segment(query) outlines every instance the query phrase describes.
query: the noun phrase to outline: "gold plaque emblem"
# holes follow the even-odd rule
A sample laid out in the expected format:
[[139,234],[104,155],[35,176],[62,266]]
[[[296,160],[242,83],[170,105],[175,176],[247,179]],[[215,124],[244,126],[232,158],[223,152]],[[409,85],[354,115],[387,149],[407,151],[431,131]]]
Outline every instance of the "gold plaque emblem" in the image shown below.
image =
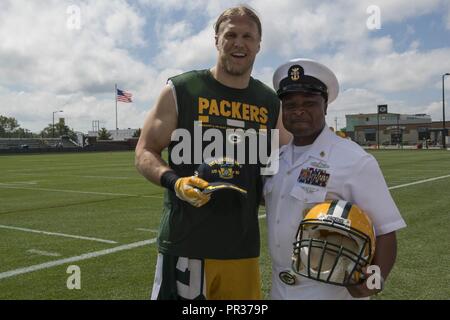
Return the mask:
[[232,179],[234,177],[234,173],[232,169],[233,168],[225,167],[221,167],[219,170],[219,176],[224,179]]

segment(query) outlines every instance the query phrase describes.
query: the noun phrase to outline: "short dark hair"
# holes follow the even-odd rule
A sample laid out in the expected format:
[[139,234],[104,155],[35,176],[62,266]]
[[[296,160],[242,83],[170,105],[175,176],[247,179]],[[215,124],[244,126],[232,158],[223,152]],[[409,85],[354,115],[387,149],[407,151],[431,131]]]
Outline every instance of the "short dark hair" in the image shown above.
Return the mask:
[[254,10],[249,7],[244,5],[240,5],[240,6],[230,8],[225,10],[218,18],[215,24],[214,23],[215,34],[217,35],[219,31],[220,25],[221,23],[230,18],[236,16],[247,16],[253,20],[256,23],[260,37],[262,36],[262,29],[260,20],[258,16],[255,12]]

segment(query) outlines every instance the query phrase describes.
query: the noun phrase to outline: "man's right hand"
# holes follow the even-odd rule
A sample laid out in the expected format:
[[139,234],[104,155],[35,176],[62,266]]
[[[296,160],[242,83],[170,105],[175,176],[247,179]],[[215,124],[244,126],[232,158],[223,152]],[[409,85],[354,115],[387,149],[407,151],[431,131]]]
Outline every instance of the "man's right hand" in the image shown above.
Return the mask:
[[192,205],[196,207],[200,207],[206,204],[210,199],[210,195],[204,194],[200,191],[208,186],[208,182],[198,177],[194,176],[184,177],[177,179],[175,186],[175,192],[178,198],[188,202]]

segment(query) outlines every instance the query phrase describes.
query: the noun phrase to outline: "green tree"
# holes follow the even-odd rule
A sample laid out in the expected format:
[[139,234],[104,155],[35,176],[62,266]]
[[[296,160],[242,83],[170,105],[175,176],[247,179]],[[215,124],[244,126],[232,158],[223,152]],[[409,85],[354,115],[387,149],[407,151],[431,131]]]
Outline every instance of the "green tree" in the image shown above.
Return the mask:
[[15,138],[38,138],[39,136],[29,131],[28,129],[18,128],[12,133],[12,137]]
[[[49,124],[48,126],[43,129],[40,133],[40,136],[44,138],[51,138],[53,135],[52,124]],[[55,130],[55,132],[55,138],[57,135]]]
[[2,116],[0,114],[0,137],[12,137],[15,131],[20,127],[16,119],[12,117],[8,117]]
[[111,134],[106,130],[107,129],[103,127],[98,133],[98,139],[101,140],[111,140]]
[[44,138],[49,138],[56,137],[67,136],[71,139],[76,141],[77,137],[76,133],[65,124],[65,122],[64,118],[60,118],[58,122],[59,123],[56,123],[54,127],[54,132],[52,124],[50,124],[41,131],[40,136]]
[[18,122],[15,118],[11,117],[7,117],[0,115],[0,137],[3,138],[35,138],[39,137],[35,134],[34,134],[27,129],[21,128]]

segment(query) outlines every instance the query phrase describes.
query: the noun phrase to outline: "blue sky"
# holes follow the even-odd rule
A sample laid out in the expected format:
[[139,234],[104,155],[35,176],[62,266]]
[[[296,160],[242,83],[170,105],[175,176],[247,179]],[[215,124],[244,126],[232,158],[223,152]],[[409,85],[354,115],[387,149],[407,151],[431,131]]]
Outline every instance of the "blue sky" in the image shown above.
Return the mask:
[[[22,127],[38,132],[50,122],[53,111],[63,108],[67,124],[76,130],[85,132],[91,128],[93,120],[100,120],[102,126],[112,130],[115,124],[114,107],[114,83],[134,94],[134,104],[119,104],[119,128],[136,128],[142,126],[144,117],[157,98],[168,76],[193,69],[211,68],[216,58],[212,25],[222,10],[236,3],[247,3],[259,13],[263,24],[262,49],[256,59],[252,75],[271,86],[272,75],[277,66],[292,58],[305,57],[320,61],[335,71],[341,85],[339,98],[329,107],[328,123],[334,126],[334,118],[338,117],[338,127],[345,127],[345,114],[375,112],[377,104],[388,104],[391,112],[430,114],[434,120],[442,120],[442,101],[441,74],[450,71],[450,2],[446,0],[382,0],[378,1],[354,0],[323,1],[299,0],[208,1],[204,0],[179,1],[175,0],[109,0],[85,1],[45,0],[39,1],[5,0],[0,2],[0,72],[0,114],[17,118]],[[369,30],[366,23],[370,15],[366,10],[371,4],[380,9],[381,30]],[[73,4],[79,9],[80,29],[69,29],[67,24],[72,15],[66,11]],[[450,76],[446,82],[447,96],[450,97]]]

